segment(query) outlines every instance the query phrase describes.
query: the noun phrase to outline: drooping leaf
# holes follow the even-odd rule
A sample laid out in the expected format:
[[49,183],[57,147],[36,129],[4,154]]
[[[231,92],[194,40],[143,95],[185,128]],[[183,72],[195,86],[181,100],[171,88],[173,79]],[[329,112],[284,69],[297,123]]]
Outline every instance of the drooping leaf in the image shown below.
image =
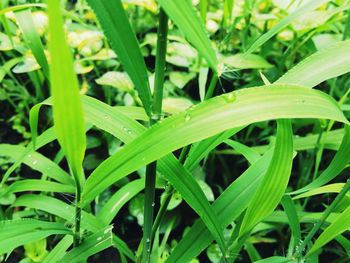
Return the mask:
[[0,241],[0,255],[11,251],[15,248],[25,244],[39,240],[51,235],[66,234],[72,234],[72,231],[60,223],[56,223],[36,220],[32,219],[19,219],[15,220],[8,220],[0,221],[1,240]]
[[209,100],[200,104],[188,111],[166,119],[161,123],[151,128],[131,143],[103,162],[91,175],[87,181],[84,196],[85,202],[89,201],[108,186],[135,170],[171,152],[188,144],[204,139],[231,128],[236,128],[256,122],[270,119],[289,118],[328,118],[347,123],[347,121],[332,98],[321,92],[300,87],[281,85],[271,85],[266,87],[250,88],[220,96]]

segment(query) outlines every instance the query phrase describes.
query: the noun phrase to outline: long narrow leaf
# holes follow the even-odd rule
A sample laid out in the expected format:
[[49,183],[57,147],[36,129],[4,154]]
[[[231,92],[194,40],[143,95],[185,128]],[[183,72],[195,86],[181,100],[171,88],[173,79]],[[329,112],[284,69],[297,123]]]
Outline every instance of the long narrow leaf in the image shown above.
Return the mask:
[[55,129],[58,140],[64,152],[77,184],[83,185],[84,177],[82,171],[82,163],[86,146],[86,142],[82,106],[79,94],[79,87],[77,78],[74,71],[72,55],[65,39],[63,27],[63,21],[61,13],[60,4],[60,0],[48,0],[49,29],[50,37],[49,47],[51,59],[50,69],[51,91],[53,99],[53,110]]
[[188,111],[168,118],[161,123],[151,128],[131,143],[103,162],[91,175],[87,181],[84,193],[84,201],[88,202],[107,187],[128,174],[153,161],[173,151],[186,145],[209,137],[228,129],[240,127],[252,123],[271,119],[288,118],[319,118],[332,119],[346,123],[347,121],[332,98],[321,92],[300,87],[280,85],[272,85],[264,87],[251,88],[217,97],[202,103]]
[[144,60],[141,53],[140,48],[120,0],[88,0],[89,5],[93,8],[104,31],[113,48],[131,79],[133,81],[141,99],[146,112],[150,115],[151,113],[151,94],[148,79],[147,71]]
[[251,230],[254,226],[268,215],[272,213],[282,198],[288,183],[292,167],[293,153],[293,141],[291,124],[289,120],[279,120],[277,127],[277,135],[274,154],[268,170],[248,207],[244,217],[240,231],[240,236]]
[[3,254],[13,250],[15,248],[30,242],[33,242],[44,238],[51,235],[62,234],[72,234],[71,230],[67,228],[61,223],[55,223],[42,221],[31,219],[19,219],[15,220],[10,220],[0,221],[0,230],[1,234],[0,247],[0,254]]
[[188,40],[198,51],[200,55],[204,57],[213,71],[220,74],[220,70],[218,67],[218,61],[214,50],[206,33],[205,28],[201,20],[197,14],[190,0],[185,0],[170,1],[166,0],[158,0],[159,3],[164,10],[167,14],[174,22],[184,34]]

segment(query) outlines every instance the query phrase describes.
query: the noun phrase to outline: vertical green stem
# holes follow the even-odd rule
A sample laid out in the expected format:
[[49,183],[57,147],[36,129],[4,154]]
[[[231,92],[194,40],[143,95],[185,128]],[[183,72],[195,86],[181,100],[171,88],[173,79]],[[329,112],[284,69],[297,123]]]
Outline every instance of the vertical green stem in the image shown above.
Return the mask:
[[80,205],[81,199],[81,188],[79,180],[76,179],[76,194],[75,213],[75,220],[74,237],[73,246],[76,247],[80,244],[80,234],[81,216],[81,203]]
[[[150,126],[157,122],[161,118],[161,114],[163,93],[163,88],[165,69],[165,63],[167,42],[168,22],[168,18],[165,12],[160,8],[158,30],[157,47],[156,56],[155,77],[153,97],[152,114],[152,118],[150,121]],[[158,163],[154,162],[146,167],[145,197],[144,210],[144,220],[143,245],[142,262],[149,262],[150,258],[152,238],[152,231],[154,203],[155,188],[157,164]]]

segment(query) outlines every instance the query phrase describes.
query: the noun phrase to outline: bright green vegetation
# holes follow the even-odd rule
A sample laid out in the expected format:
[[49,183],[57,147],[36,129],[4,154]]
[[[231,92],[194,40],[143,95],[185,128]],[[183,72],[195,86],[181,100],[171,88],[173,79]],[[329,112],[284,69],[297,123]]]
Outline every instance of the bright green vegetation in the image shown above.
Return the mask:
[[0,0],[0,82],[1,119],[0,136],[0,260],[11,262],[127,262],[175,263],[190,262],[350,262],[350,183],[349,172],[350,150],[350,73],[350,1],[344,0],[223,0],[98,0],[76,1],[63,0],[31,1]]

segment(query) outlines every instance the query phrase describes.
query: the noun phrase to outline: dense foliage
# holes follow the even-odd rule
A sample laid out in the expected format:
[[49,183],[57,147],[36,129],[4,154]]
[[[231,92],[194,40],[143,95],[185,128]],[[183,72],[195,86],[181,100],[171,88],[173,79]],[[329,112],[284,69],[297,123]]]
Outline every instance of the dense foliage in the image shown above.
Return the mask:
[[0,260],[7,262],[169,262],[350,262],[350,195],[349,166],[350,156],[349,99],[350,87],[350,4],[347,0],[78,0],[0,0],[0,82],[1,121],[0,132]]

